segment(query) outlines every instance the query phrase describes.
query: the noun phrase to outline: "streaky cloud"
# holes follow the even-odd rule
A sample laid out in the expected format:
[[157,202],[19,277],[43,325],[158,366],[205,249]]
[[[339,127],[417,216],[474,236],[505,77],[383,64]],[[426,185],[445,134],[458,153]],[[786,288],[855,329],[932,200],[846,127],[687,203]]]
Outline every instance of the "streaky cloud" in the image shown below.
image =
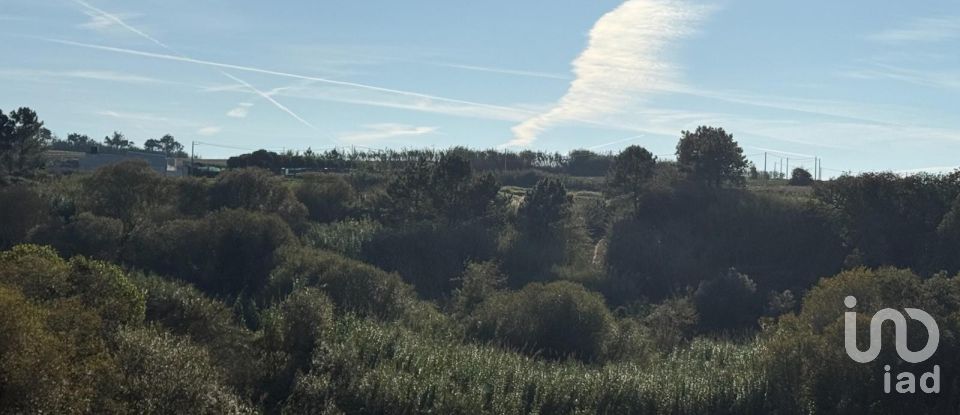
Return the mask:
[[514,138],[506,146],[528,146],[545,130],[569,121],[591,121],[600,123],[606,118],[620,113],[643,100],[645,94],[657,91],[678,89],[677,67],[666,60],[665,51],[675,41],[692,33],[694,27],[708,12],[709,8],[672,0],[629,0],[599,19],[591,30],[587,47],[573,62],[574,79],[565,94],[552,109],[524,121],[512,129]]
[[434,132],[439,128],[430,126],[415,126],[403,124],[391,123],[381,123],[365,125],[363,129],[359,131],[342,134],[339,138],[345,142],[358,143],[367,143],[380,140],[403,136],[417,136],[429,134]]
[[889,43],[909,43],[924,42],[926,43],[952,40],[960,38],[960,16],[940,16],[938,17],[931,17],[917,18],[910,21],[905,25],[899,28],[891,29],[868,35],[867,39],[880,42]]

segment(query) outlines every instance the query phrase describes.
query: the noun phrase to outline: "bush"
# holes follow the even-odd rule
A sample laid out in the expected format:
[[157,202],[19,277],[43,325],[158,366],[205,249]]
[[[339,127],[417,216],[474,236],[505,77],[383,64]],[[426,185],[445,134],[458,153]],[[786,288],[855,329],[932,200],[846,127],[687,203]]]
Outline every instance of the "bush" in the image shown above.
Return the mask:
[[48,205],[38,192],[28,186],[20,185],[5,187],[0,187],[0,237],[0,250],[8,249],[14,245],[24,242],[28,235],[29,231],[35,227],[44,223],[48,220],[49,213]]
[[[925,280],[910,271],[891,268],[874,269],[857,268],[820,281],[804,298],[802,310],[798,316],[787,315],[771,328],[761,344],[766,350],[763,361],[771,378],[771,398],[785,401],[792,399],[791,406],[804,413],[821,412],[893,414],[906,413],[952,413],[958,404],[955,399],[941,399],[955,396],[958,391],[958,365],[954,357],[960,350],[955,334],[960,326],[960,279],[940,276]],[[937,321],[941,335],[938,349],[932,358],[920,364],[905,365],[893,348],[894,326],[885,323],[880,335],[884,346],[876,360],[865,364],[852,361],[842,346],[845,330],[844,313],[850,311],[843,302],[847,296],[854,296],[858,302],[853,311],[858,312],[857,329],[860,349],[869,336],[871,316],[882,308],[902,309],[909,307],[926,311]],[[893,374],[908,370],[914,373],[931,371],[933,365],[941,365],[940,395],[911,394],[893,395],[883,392],[884,365],[891,365]],[[927,341],[926,329],[908,317],[907,343],[910,350],[919,350]]]
[[210,185],[207,179],[195,177],[183,177],[175,180],[174,183],[177,193],[177,208],[181,214],[192,216],[201,216],[207,213],[210,207]]
[[285,185],[283,179],[265,170],[257,168],[245,168],[226,172],[220,174],[210,189],[210,205],[212,209],[224,208],[276,213],[292,226],[299,226],[308,213],[305,206],[297,200],[290,188]]
[[71,257],[77,255],[82,255],[102,260],[113,261],[118,258],[120,247],[124,234],[124,225],[121,220],[107,217],[96,216],[86,211],[75,216],[68,223],[51,225],[35,229],[30,236],[30,242],[53,246],[65,257]]
[[701,282],[693,297],[700,320],[701,327],[709,331],[719,331],[732,330],[755,327],[758,319],[762,312],[762,298],[758,295],[756,285],[749,277],[738,272],[734,269],[730,269],[727,273],[713,279]]
[[[605,292],[615,304],[628,303],[643,296],[653,301],[661,300],[723,273],[731,267],[751,276],[760,291],[804,290],[825,275],[832,275],[840,270],[847,252],[836,218],[831,211],[818,202],[752,193],[733,189],[701,190],[679,188],[646,193],[637,214],[612,224],[607,248],[606,263],[609,279]],[[790,235],[788,247],[784,247],[783,235]]]
[[571,357],[589,361],[601,357],[609,337],[615,329],[614,320],[600,295],[587,290],[581,285],[569,282],[555,282],[550,284],[532,283],[519,291],[500,294],[485,301],[471,318],[469,330],[479,339],[494,340],[506,346],[555,359]]
[[284,400],[290,393],[297,373],[306,373],[310,371],[310,364],[314,352],[322,346],[323,342],[327,342],[333,328],[333,304],[323,292],[315,288],[304,288],[296,291],[279,304],[265,312],[262,346],[269,354],[267,374],[270,384],[268,390],[267,405],[271,406]]
[[363,247],[362,259],[385,270],[398,273],[425,298],[436,299],[449,295],[455,287],[453,280],[461,275],[467,262],[472,261],[485,261],[493,258],[496,252],[496,233],[498,229],[496,222],[491,219],[454,223],[439,223],[426,221],[414,223],[406,223],[396,227],[379,229]]
[[187,337],[194,343],[207,349],[213,362],[219,367],[224,369],[227,375],[225,380],[239,391],[244,391],[246,395],[253,397],[262,369],[255,358],[257,353],[253,343],[253,333],[239,325],[231,310],[221,302],[206,297],[197,289],[181,282],[165,280],[159,277],[138,275],[133,281],[145,292],[146,321],[160,325],[172,334]]
[[[96,382],[110,379],[103,371],[109,369],[102,344],[96,344],[99,332],[95,328],[92,333],[83,331],[78,327],[71,327],[71,331],[94,338],[94,344],[87,347],[83,354],[78,355],[78,347],[68,333],[52,331],[48,323],[57,320],[54,311],[32,303],[13,287],[0,282],[0,343],[0,405],[5,413],[79,413],[93,411],[92,405],[96,400]],[[81,315],[89,322],[89,314],[75,309],[70,314],[76,323]]]
[[259,292],[267,282],[268,276],[277,263],[275,253],[280,247],[295,242],[295,238],[287,225],[275,215],[239,210],[220,210],[201,219],[175,220],[143,229],[132,236],[124,251],[124,258],[132,264],[159,274],[172,276],[195,284],[206,292],[235,295],[245,292],[251,294]]
[[64,262],[51,248],[20,244],[12,250],[0,253],[0,337],[0,406],[13,412],[87,413],[92,411],[123,412],[123,403],[116,401],[116,391],[120,388],[117,370],[107,348],[106,337],[122,327],[139,325],[143,318],[143,296],[116,266],[79,257]]
[[219,413],[228,414],[253,413],[251,409],[226,386],[222,374],[212,364],[206,351],[184,338],[174,336],[153,328],[121,330],[115,338],[115,356],[122,373],[121,401],[127,403],[129,412],[140,413],[172,413],[195,414]]
[[813,175],[807,170],[799,167],[792,170],[790,180],[789,178],[788,184],[792,186],[810,186],[813,182]]
[[672,351],[685,342],[689,341],[693,337],[699,318],[696,307],[690,297],[676,297],[667,300],[653,307],[643,320],[645,326],[649,328],[651,340],[661,350],[667,352]]
[[310,361],[313,351],[333,327],[333,304],[327,296],[317,288],[307,287],[296,291],[279,304],[266,312],[263,333],[263,341],[268,349],[279,351],[289,355],[298,370],[305,370]]
[[52,303],[66,299],[75,299],[96,313],[108,327],[142,322],[144,317],[144,302],[143,293],[133,285],[122,270],[117,266],[103,262],[90,260],[83,257],[75,257],[68,261],[62,260],[51,248],[32,245],[18,245],[10,251],[0,253],[0,282],[19,287],[27,298],[35,301]]
[[82,180],[81,206],[95,215],[120,219],[127,225],[169,205],[169,183],[144,161],[127,161],[100,168]]
[[289,247],[281,252],[279,265],[270,276],[270,293],[275,296],[282,297],[302,287],[317,287],[327,293],[340,312],[352,312],[384,319],[395,319],[401,317],[415,299],[411,287],[406,284],[395,274],[389,273],[365,263],[349,259],[333,253],[298,247]]
[[455,313],[462,316],[469,315],[481,304],[499,291],[505,283],[505,278],[500,272],[495,263],[491,262],[484,262],[478,263],[470,262],[467,266],[461,278],[459,278],[460,286],[454,293],[453,308]]
[[311,174],[303,176],[303,180],[296,187],[295,194],[298,200],[306,206],[310,219],[319,222],[331,222],[345,218],[349,213],[356,196],[353,187],[344,179],[340,176],[334,175]]

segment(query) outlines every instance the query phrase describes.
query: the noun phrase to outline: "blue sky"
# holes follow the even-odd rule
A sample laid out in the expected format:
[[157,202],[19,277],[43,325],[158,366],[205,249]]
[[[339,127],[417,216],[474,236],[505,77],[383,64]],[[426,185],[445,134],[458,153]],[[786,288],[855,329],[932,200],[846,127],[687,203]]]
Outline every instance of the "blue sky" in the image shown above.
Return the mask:
[[0,0],[0,34],[5,48],[0,61],[0,108],[33,107],[57,135],[79,132],[100,138],[117,129],[138,143],[170,133],[186,144],[199,140],[197,151],[208,158],[235,154],[246,148],[297,149],[351,146],[378,148],[471,146],[564,151],[580,147],[610,152],[635,143],[669,159],[681,131],[703,124],[721,126],[733,133],[753,162],[761,165],[766,150],[770,167],[790,156],[792,166],[812,166],[811,156],[822,157],[825,177],[843,170],[951,170],[960,164],[960,118],[956,109],[960,91],[960,2],[776,1],[753,0],[503,1],[463,2],[438,1],[269,2],[240,1]]

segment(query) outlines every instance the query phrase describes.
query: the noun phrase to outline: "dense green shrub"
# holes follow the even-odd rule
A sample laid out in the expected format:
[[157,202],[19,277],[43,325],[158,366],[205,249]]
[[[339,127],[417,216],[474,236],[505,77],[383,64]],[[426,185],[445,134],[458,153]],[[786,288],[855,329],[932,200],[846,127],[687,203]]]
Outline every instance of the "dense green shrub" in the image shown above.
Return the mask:
[[495,262],[470,262],[467,266],[463,274],[459,279],[459,287],[454,291],[453,304],[453,310],[457,315],[464,316],[471,314],[478,306],[498,292],[503,286],[506,280],[499,270]]
[[846,243],[859,250],[861,264],[870,267],[891,266],[914,269],[926,276],[945,269],[952,273],[959,271],[960,264],[949,260],[956,258],[956,246],[949,248],[947,255],[937,246],[937,229],[960,192],[960,173],[940,176],[922,174],[902,177],[892,173],[867,173],[857,176],[844,176],[819,184],[814,188],[816,197],[832,208],[842,220]]
[[113,339],[115,356],[122,375],[119,397],[126,405],[128,411],[136,413],[155,413],[208,414],[213,413],[232,414],[253,413],[252,409],[245,404],[224,382],[223,374],[213,365],[206,351],[185,338],[174,336],[154,328],[122,329]]
[[210,184],[207,179],[195,177],[184,177],[176,179],[173,184],[176,190],[176,202],[178,211],[184,215],[195,216],[202,216],[207,213],[210,208]]
[[483,303],[470,319],[468,328],[478,339],[493,340],[509,347],[551,358],[573,357],[584,360],[594,360],[602,355],[609,337],[615,329],[614,321],[601,296],[571,282],[555,282],[550,284],[533,283],[516,292],[503,293],[492,297]]
[[247,210],[274,213],[280,216],[292,226],[299,226],[307,215],[307,208],[297,200],[290,188],[286,186],[282,178],[262,169],[256,168],[245,168],[225,172],[220,174],[210,188],[210,207],[214,209],[222,208]]
[[170,203],[170,190],[168,182],[144,161],[127,161],[100,168],[82,180],[81,207],[95,215],[119,219],[129,226],[136,222],[155,212],[165,209]]
[[48,204],[36,190],[23,184],[5,187],[0,187],[0,250],[8,249],[14,245],[25,241],[29,232],[35,227],[43,224],[49,219],[49,211]]
[[336,175],[311,174],[302,176],[302,181],[296,186],[295,193],[297,199],[306,206],[310,219],[319,222],[331,222],[345,218],[350,211],[356,196],[353,187],[344,179],[340,176]]
[[657,301],[719,275],[732,267],[752,277],[761,292],[789,289],[800,291],[810,286],[824,275],[831,275],[840,270],[847,252],[835,217],[820,204],[805,200],[797,200],[730,189],[722,189],[715,191],[679,188],[646,193],[636,215],[619,220],[612,225],[607,248],[606,263],[609,279],[604,290],[611,302],[618,304],[632,301],[642,296]]
[[175,335],[188,337],[192,342],[207,349],[213,362],[226,373],[225,382],[243,392],[245,396],[255,396],[262,369],[256,358],[258,352],[253,343],[254,334],[239,324],[232,311],[224,303],[211,299],[195,288],[182,282],[164,279],[159,277],[138,275],[132,280],[145,294],[146,321],[160,325],[166,330]]
[[380,228],[363,246],[361,259],[385,270],[398,273],[425,298],[434,299],[448,296],[455,287],[453,280],[461,275],[467,261],[487,261],[496,255],[498,223],[490,218],[456,223],[439,223],[426,221],[405,223],[397,226]]
[[334,305],[323,292],[315,288],[307,287],[296,291],[280,303],[265,312],[261,341],[261,346],[266,354],[265,370],[268,384],[266,401],[268,406],[273,406],[282,401],[290,394],[295,379],[298,373],[307,373],[310,369],[311,358],[315,352],[329,342],[332,335]]
[[144,309],[143,295],[117,266],[77,257],[65,262],[50,248],[31,245],[18,245],[11,250],[0,253],[0,334],[0,407],[13,412],[83,413],[94,411],[121,411],[125,403],[116,401],[119,373],[105,339],[121,327],[138,325],[143,321]]
[[96,312],[106,325],[113,327],[118,325],[142,322],[144,317],[144,302],[143,293],[137,289],[120,268],[108,263],[76,257],[64,262],[51,248],[32,245],[19,245],[8,251],[0,252],[0,282],[19,287],[23,294],[32,300],[40,302],[55,302],[70,298],[75,299],[90,310]]
[[0,407],[4,413],[83,413],[98,410],[106,411],[114,407],[110,394],[116,373],[113,363],[100,336],[101,322],[98,316],[76,301],[68,300],[52,303],[37,304],[26,297],[15,287],[0,281],[0,385]]
[[696,306],[689,297],[674,297],[666,300],[652,308],[649,313],[644,316],[643,323],[649,330],[650,341],[659,349],[667,352],[672,351],[682,344],[690,340],[693,336],[700,317],[697,312]]
[[[960,279],[939,277],[923,280],[910,271],[887,268],[874,270],[858,268],[822,280],[805,296],[802,310],[798,316],[785,316],[768,332],[763,342],[768,351],[762,356],[771,378],[771,397],[786,402],[800,412],[876,413],[881,414],[920,413],[953,413],[958,406],[958,364],[954,357],[960,350],[955,334],[960,327]],[[843,302],[847,296],[855,296],[857,303],[853,311],[858,312],[857,329],[861,349],[868,337],[871,316],[882,308],[901,310],[908,307],[927,311],[937,321],[941,335],[938,349],[932,358],[920,364],[904,364],[893,347],[894,326],[885,323],[882,333],[883,347],[877,359],[865,364],[855,362],[847,356],[844,347],[844,313],[850,311]],[[886,394],[883,390],[884,365],[891,365],[895,374],[907,369],[914,373],[931,371],[933,365],[941,365],[941,391],[938,395],[915,394]],[[918,351],[927,341],[926,331],[922,325],[908,318],[908,348]]]
[[318,287],[328,295],[340,312],[352,312],[387,319],[400,318],[415,299],[412,288],[403,282],[398,275],[386,272],[371,265],[328,252],[298,247],[289,247],[280,252],[280,263],[270,276],[270,294],[281,298],[301,287]]
[[206,292],[235,295],[245,292],[252,294],[263,288],[271,271],[277,264],[275,252],[282,246],[295,242],[295,238],[286,223],[275,215],[241,210],[220,210],[201,219],[182,219],[142,228],[133,234],[125,247],[124,259],[133,265],[163,275],[179,278],[197,285]]
[[116,261],[119,255],[122,241],[124,236],[124,225],[121,220],[107,217],[96,216],[87,211],[73,217],[66,223],[56,223],[36,228],[30,235],[30,242],[53,246],[63,257],[71,257],[75,255],[82,255],[98,259],[110,261]]
[[730,269],[725,273],[713,279],[702,281],[692,297],[700,318],[700,326],[707,331],[717,331],[732,330],[755,327],[762,311],[763,299],[757,292],[756,284],[747,276],[738,272],[734,269]]

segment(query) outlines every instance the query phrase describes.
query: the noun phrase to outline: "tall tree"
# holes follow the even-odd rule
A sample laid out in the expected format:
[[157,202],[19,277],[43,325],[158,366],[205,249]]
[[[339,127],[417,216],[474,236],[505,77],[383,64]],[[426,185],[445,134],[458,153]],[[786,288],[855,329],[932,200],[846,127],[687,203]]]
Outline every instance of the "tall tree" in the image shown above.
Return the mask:
[[43,152],[53,136],[43,127],[43,123],[38,118],[35,112],[28,108],[21,108],[6,115],[0,109],[0,172],[4,175],[28,175],[43,167]]
[[169,134],[165,134],[159,141],[159,143],[162,147],[162,150],[169,155],[175,155],[180,153],[183,149],[183,145],[175,140],[173,136]]
[[788,184],[795,186],[808,186],[813,183],[813,179],[812,175],[808,170],[798,167],[792,170],[791,177]]
[[112,135],[104,138],[104,143],[108,146],[119,149],[124,149],[130,147],[132,143],[121,133],[115,130]]
[[744,174],[747,164],[741,148],[733,139],[732,135],[719,128],[704,126],[699,126],[695,132],[682,131],[682,137],[677,146],[676,151],[678,163],[683,170],[693,179],[714,187],[719,187],[725,182],[741,186],[744,182]]
[[68,143],[74,146],[83,146],[91,143],[92,141],[89,136],[83,134],[75,133],[70,133],[67,138]]
[[647,150],[639,146],[634,145],[626,148],[615,157],[607,176],[607,185],[609,189],[617,194],[630,194],[635,208],[639,202],[639,197],[648,182],[653,175],[657,159]]
[[163,150],[163,146],[159,140],[153,139],[149,139],[144,142],[144,150],[152,152],[159,152]]
[[572,201],[561,181],[557,179],[546,178],[540,180],[534,187],[528,190],[517,212],[519,228],[526,234],[537,239],[553,234],[555,229],[567,216]]

